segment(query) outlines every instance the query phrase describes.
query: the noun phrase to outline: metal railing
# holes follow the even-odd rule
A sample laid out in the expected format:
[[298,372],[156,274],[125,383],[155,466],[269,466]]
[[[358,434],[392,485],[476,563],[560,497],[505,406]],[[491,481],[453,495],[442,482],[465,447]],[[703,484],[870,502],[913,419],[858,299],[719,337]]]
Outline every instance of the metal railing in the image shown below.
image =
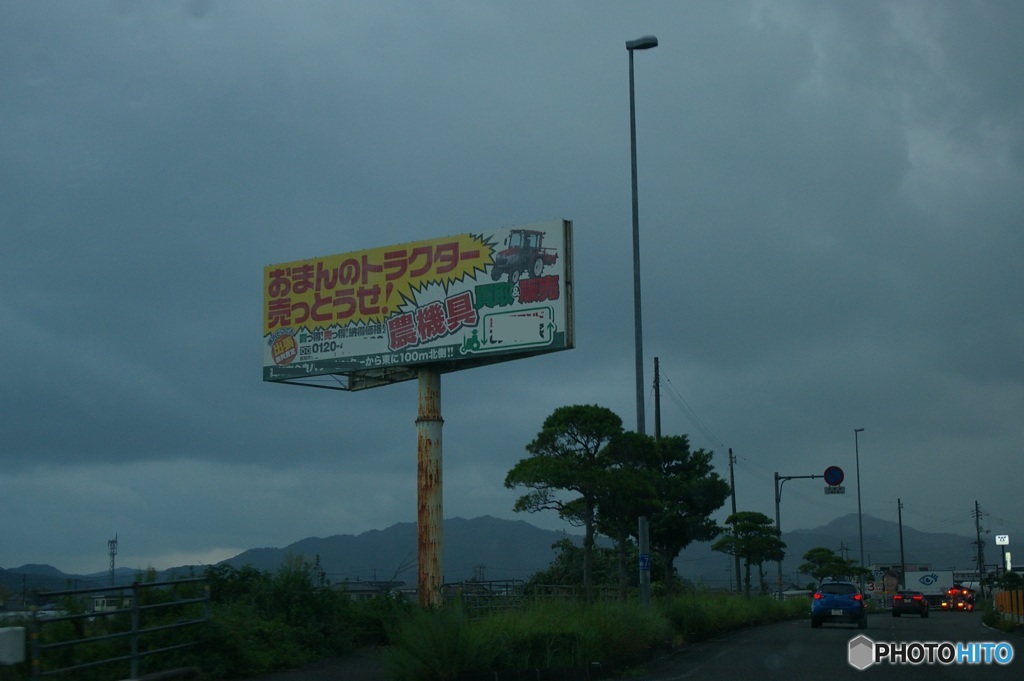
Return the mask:
[[[37,595],[30,622],[31,675],[34,680],[102,665],[128,662],[130,679],[139,678],[140,663],[143,658],[196,645],[200,642],[193,637],[172,637],[174,642],[156,641],[156,634],[208,623],[211,615],[210,587],[203,577],[178,580],[96,588],[46,592]],[[58,661],[48,668],[43,667],[58,651],[109,641],[126,641],[125,647],[115,646],[116,653],[101,653],[99,658],[84,654],[71,654],[71,661]],[[43,631],[60,623],[70,623],[72,631],[66,632],[67,638],[52,636],[64,640],[48,640]],[[58,609],[41,612],[37,603],[43,599],[62,599],[74,612]],[[146,627],[143,621],[144,615],[172,608],[179,610]],[[178,595],[178,586],[202,583],[202,596]],[[117,595],[104,597],[104,609],[85,608],[82,603],[89,598],[112,593]],[[112,599],[119,600],[118,606],[111,609],[105,604]],[[127,628],[121,630],[126,614],[129,621]],[[193,604],[202,604],[201,616],[196,616],[198,608]],[[161,594],[149,590],[163,590]]]
[[483,616],[488,613],[499,610],[517,609],[522,607],[524,601],[523,584],[522,580],[494,580],[490,581],[471,581],[445,584],[442,589],[443,601],[450,603],[459,603],[471,618]]

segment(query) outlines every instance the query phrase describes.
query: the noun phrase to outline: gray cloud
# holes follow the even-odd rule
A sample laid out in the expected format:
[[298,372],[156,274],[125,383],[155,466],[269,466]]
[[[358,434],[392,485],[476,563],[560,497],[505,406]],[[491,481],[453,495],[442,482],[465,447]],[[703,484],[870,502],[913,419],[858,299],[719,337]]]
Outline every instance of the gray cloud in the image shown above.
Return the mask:
[[[1024,107],[1020,82],[1022,9],[992,2],[576,3],[383,3],[159,2],[6,3],[0,11],[0,326],[8,360],[1,389],[0,512],[23,520],[0,529],[1,566],[45,561],[67,570],[104,570],[106,540],[119,531],[125,560],[145,564],[387,526],[415,515],[415,385],[344,394],[261,383],[258,347],[261,268],[267,264],[551,218],[575,221],[576,350],[444,376],[445,515],[512,517],[514,494],[500,484],[551,410],[568,403],[598,403],[616,410],[631,429],[634,421],[627,58],[624,40],[655,32],[660,47],[635,55],[647,383],[656,355],[673,387],[703,424],[694,425],[678,402],[663,396],[663,429],[713,450],[724,474],[727,447],[736,451],[739,505],[773,515],[772,473],[809,474],[840,464],[853,484],[853,427],[865,427],[860,439],[865,512],[891,519],[900,496],[908,523],[971,533],[976,499],[996,526],[1020,527],[1018,495],[1008,481],[1020,477],[1024,284],[1020,272]],[[806,527],[855,510],[855,496],[824,498],[816,483],[786,486],[783,528]],[[557,528],[558,520],[537,515],[526,520]]]

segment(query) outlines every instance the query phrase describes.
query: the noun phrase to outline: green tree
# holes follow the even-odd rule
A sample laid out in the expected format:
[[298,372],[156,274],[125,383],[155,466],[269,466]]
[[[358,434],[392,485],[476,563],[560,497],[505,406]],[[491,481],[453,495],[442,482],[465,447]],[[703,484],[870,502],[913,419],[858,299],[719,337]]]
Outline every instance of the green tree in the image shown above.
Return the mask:
[[[529,491],[515,502],[514,510],[532,512],[555,509],[564,520],[584,526],[584,588],[588,602],[593,599],[593,552],[598,498],[607,481],[608,458],[602,456],[602,451],[611,440],[623,432],[621,418],[608,409],[594,405],[561,406],[545,419],[541,432],[525,447],[531,456],[520,460],[507,474],[504,483],[507,488],[526,487]],[[565,499],[564,493],[579,495]]]
[[687,436],[664,436],[656,441],[655,467],[652,472],[657,499],[656,508],[650,514],[650,533],[652,549],[660,555],[664,573],[663,579],[667,593],[671,595],[673,589],[674,561],[681,551],[694,541],[709,541],[721,534],[721,529],[710,516],[724,504],[730,490],[728,484],[713,470],[712,453],[701,449],[691,452]]
[[634,546],[631,539],[637,532],[638,518],[642,515],[651,515],[658,507],[658,494],[656,478],[658,474],[658,452],[653,438],[632,432],[626,432],[612,440],[602,453],[607,463],[603,484],[599,487],[597,502],[597,527],[599,532],[615,540],[617,553],[619,600],[626,600],[629,585],[636,582],[630,579],[629,555]]
[[842,558],[832,550],[825,547],[814,547],[805,553],[803,557],[805,562],[799,566],[798,571],[810,575],[819,583],[826,578],[839,579],[852,579],[863,573],[868,574],[870,573],[856,565],[855,561]]
[[731,514],[725,521],[730,528],[725,535],[712,545],[713,550],[740,557],[744,562],[745,567],[744,586],[746,596],[750,597],[750,565],[758,565],[762,593],[767,590],[763,573],[763,562],[768,561],[778,561],[784,558],[786,545],[781,539],[779,531],[772,520],[762,513],[744,511]]
[[1024,589],[1024,577],[1019,573],[1003,571],[999,576],[989,575],[988,580],[988,586],[994,586],[1001,590],[1011,591]]
[[[545,570],[538,571],[531,576],[526,585],[527,591],[532,591],[540,587],[553,585],[578,587],[583,585],[584,550],[571,539],[563,538],[555,542],[551,547],[557,551],[554,559]],[[595,546],[593,556],[593,580],[596,586],[614,583],[616,567],[616,559],[613,550]]]

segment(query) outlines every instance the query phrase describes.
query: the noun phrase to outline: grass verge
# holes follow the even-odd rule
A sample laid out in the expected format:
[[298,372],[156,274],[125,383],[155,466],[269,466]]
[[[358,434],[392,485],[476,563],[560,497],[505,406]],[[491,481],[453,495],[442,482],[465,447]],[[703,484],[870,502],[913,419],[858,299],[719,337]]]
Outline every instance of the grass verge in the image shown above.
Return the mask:
[[703,639],[738,628],[802,616],[810,610],[806,599],[780,602],[769,598],[746,598],[730,594],[693,593],[646,608],[634,603],[600,603],[587,606],[561,602],[535,602],[520,610],[501,612],[472,621],[457,607],[420,611],[403,621],[393,637],[392,646],[384,652],[384,663],[394,681],[435,681],[508,670],[578,668],[599,665],[604,668],[621,670],[644,663],[659,651],[667,651],[674,645]]

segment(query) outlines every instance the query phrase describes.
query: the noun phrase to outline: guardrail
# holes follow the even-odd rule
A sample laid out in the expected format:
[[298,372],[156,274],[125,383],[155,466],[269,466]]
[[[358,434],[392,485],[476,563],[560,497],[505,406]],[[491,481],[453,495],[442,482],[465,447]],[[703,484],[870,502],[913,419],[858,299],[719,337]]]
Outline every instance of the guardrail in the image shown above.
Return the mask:
[[[38,593],[30,622],[31,675],[34,680],[102,665],[128,662],[129,679],[139,679],[140,663],[143,658],[196,645],[197,639],[164,633],[208,623],[211,615],[210,588],[203,577],[162,582],[136,583],[131,585]],[[37,604],[43,599],[61,599],[70,607],[66,610],[41,611]],[[62,652],[78,647],[99,644],[102,652],[87,655]],[[99,609],[84,606],[89,597],[102,604]],[[198,588],[182,589],[184,585],[201,584],[201,596],[196,596]],[[184,677],[191,670],[170,670]],[[167,669],[155,673],[166,676]]]

